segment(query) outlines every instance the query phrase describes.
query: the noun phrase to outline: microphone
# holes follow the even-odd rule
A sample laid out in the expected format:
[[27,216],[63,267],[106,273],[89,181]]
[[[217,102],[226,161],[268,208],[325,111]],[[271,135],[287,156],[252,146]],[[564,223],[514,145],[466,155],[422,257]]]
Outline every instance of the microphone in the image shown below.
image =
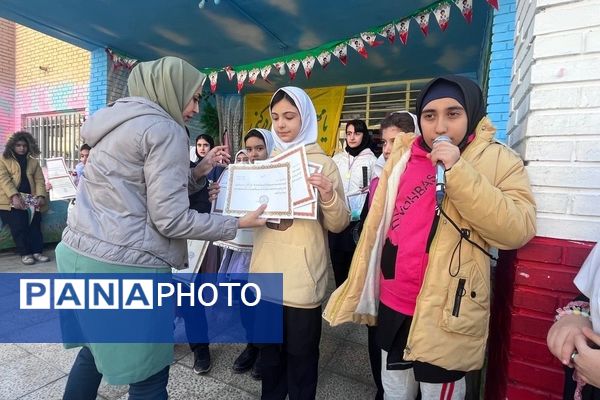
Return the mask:
[[[445,194],[445,167],[442,161],[438,161],[436,164],[436,204],[440,207]],[[451,139],[447,136],[442,135],[435,138],[432,144],[443,142],[451,142]]]

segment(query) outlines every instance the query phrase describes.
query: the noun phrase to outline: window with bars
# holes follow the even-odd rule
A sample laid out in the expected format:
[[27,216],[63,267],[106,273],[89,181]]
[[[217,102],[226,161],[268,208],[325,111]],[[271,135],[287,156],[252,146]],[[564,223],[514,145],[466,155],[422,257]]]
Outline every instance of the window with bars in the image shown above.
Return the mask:
[[82,109],[40,114],[27,114],[22,116],[22,129],[31,133],[37,141],[41,152],[40,157],[41,166],[45,166],[45,159],[53,157],[64,157],[67,167],[74,168],[79,161],[78,151],[81,144],[80,135],[80,130],[85,118],[85,113]]
[[338,135],[340,146],[342,146],[345,136],[345,126],[348,121],[355,119],[361,119],[365,121],[369,129],[372,130],[374,141],[379,145],[380,138],[379,125],[384,118],[391,112],[404,110],[413,111],[415,106],[416,98],[420,91],[430,79],[421,79],[417,80],[412,80],[371,84],[347,86],[343,106]]

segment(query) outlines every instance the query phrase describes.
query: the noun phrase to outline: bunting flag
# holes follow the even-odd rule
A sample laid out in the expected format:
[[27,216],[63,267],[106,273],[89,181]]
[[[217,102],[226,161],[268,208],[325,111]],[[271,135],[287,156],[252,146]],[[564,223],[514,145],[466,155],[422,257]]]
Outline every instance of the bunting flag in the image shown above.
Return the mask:
[[334,54],[340,61],[343,65],[347,65],[347,45],[345,42],[337,45],[334,49]]
[[472,21],[472,0],[456,0],[455,3],[457,7],[458,7],[466,21],[470,24]]
[[391,44],[393,44],[395,39],[395,34],[394,25],[395,24],[391,23],[382,28],[378,35],[380,35],[387,38]]
[[313,68],[315,63],[315,58],[310,55],[301,61],[304,69],[306,78],[309,79]]
[[353,38],[348,41],[349,45],[360,54],[363,58],[368,58],[367,50],[366,49],[363,40],[360,38]]
[[231,81],[235,75],[235,72],[231,66],[226,66],[224,69],[227,75],[229,81]]
[[105,51],[111,59],[113,69],[124,68],[130,71],[139,61],[136,59],[130,58],[120,54],[116,52],[109,48],[106,48]]
[[445,31],[447,29],[449,21],[450,15],[450,4],[446,3],[441,3],[434,11],[434,15],[436,19],[441,30],[441,31]]
[[327,51],[320,53],[317,57],[317,59],[324,70],[327,66],[328,66],[331,60],[331,53],[328,51]]
[[414,18],[421,30],[425,37],[426,36],[428,35],[429,17],[429,12],[425,12],[418,15]]
[[210,88],[210,89],[213,94],[216,90],[217,86],[218,73],[217,71],[213,71],[209,74]]
[[261,68],[260,73],[261,73],[261,77],[267,82],[269,82],[268,77],[269,73],[270,74],[272,67],[271,63]]
[[[277,71],[282,75],[286,74],[285,73],[285,62],[283,61],[278,61],[274,63],[273,64],[273,65]],[[284,73],[282,74],[281,74],[282,68],[284,69]]]
[[374,47],[381,45],[384,42],[375,40],[377,39],[376,33],[372,32],[364,32],[360,34],[361,38],[371,46]]
[[[247,77],[249,84],[254,84],[259,73],[266,82],[274,66],[281,75],[285,75],[286,65],[291,80],[295,79],[298,69],[303,66],[306,78],[310,78],[316,60],[325,70],[331,61],[332,55],[338,58],[343,65],[347,65],[348,59],[347,49],[348,45],[358,52],[364,58],[368,58],[365,42],[374,47],[382,44],[386,41],[378,40],[377,35],[387,39],[393,45],[397,34],[402,44],[406,46],[412,19],[416,22],[425,37],[429,35],[429,25],[430,15],[433,14],[442,32],[448,28],[452,6],[456,6],[463,16],[467,23],[471,23],[473,16],[473,0],[435,0],[435,1],[407,15],[368,29],[363,30],[345,39],[329,42],[314,48],[279,57],[243,65],[202,69],[208,75],[212,92],[216,91],[219,72],[225,72],[230,81],[238,74],[237,84],[238,92],[242,90]],[[138,61],[117,55],[112,50],[106,49],[115,66],[133,67]],[[498,9],[498,0],[484,0],[487,5]]]
[[300,61],[295,59],[288,62],[287,61],[287,65],[289,70],[290,80],[294,80],[296,76],[296,74],[300,65]]
[[244,82],[247,76],[247,72],[246,70],[242,70],[237,73],[237,89],[238,93],[240,93],[244,85]]
[[409,33],[410,19],[406,19],[401,21],[396,24],[396,28],[398,32],[398,35],[402,43],[405,45],[407,44],[408,34]]
[[260,73],[260,70],[257,68],[254,68],[248,72],[248,83],[254,85]]
[[499,10],[498,0],[486,0],[488,4],[489,4],[497,10]]

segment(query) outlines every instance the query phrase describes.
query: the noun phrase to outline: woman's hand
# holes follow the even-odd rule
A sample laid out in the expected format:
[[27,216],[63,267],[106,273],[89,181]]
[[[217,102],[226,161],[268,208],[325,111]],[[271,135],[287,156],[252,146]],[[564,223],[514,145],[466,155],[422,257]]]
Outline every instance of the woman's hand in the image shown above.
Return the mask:
[[267,206],[267,204],[262,204],[259,208],[254,211],[248,213],[239,219],[239,223],[238,228],[251,228],[263,226],[266,224],[266,218],[260,218],[260,215],[263,213]]
[[16,194],[11,197],[11,204],[13,208],[23,210],[27,208],[25,203],[23,199],[20,194]]
[[317,188],[322,202],[326,203],[332,200],[334,194],[333,189],[333,183],[328,177],[321,173],[313,173],[308,180],[309,183]]
[[230,160],[231,156],[228,152],[227,146],[214,146],[207,154],[198,164],[194,169],[193,173],[196,180],[207,175],[215,166],[220,165],[224,166],[228,164]]
[[220,191],[220,185],[216,182],[211,182],[208,187],[209,201],[211,202],[215,201]]
[[582,335],[577,335],[575,338],[575,346],[578,354],[574,355],[573,362],[579,377],[586,383],[596,387],[600,387],[600,350],[590,347],[588,342],[595,344],[595,347],[600,346],[600,335],[595,333],[588,327],[582,329]]
[[38,207],[43,207],[46,203],[46,199],[44,197],[40,196],[37,197]]
[[566,366],[572,367],[571,355],[575,349],[575,337],[582,334],[582,329],[592,327],[589,318],[579,315],[569,314],[571,315],[563,315],[559,321],[555,322],[549,331],[547,337],[547,342],[549,349],[553,355],[561,361]]

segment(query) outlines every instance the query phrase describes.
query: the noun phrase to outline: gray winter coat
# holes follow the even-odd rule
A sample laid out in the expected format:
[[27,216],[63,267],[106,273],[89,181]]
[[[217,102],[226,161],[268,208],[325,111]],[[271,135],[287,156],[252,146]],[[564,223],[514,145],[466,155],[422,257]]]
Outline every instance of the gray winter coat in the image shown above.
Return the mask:
[[188,184],[190,177],[188,149],[188,138],[184,129],[156,104],[139,96],[119,99],[112,105],[93,114],[82,127],[81,135],[87,144],[93,147],[83,176],[79,182],[76,207],[69,214],[67,227],[63,233],[63,243],[82,254],[108,263],[156,268],[165,265],[180,269],[187,265],[186,239],[214,240],[227,240],[235,237],[238,224],[235,218],[216,215],[202,214],[189,209]]

